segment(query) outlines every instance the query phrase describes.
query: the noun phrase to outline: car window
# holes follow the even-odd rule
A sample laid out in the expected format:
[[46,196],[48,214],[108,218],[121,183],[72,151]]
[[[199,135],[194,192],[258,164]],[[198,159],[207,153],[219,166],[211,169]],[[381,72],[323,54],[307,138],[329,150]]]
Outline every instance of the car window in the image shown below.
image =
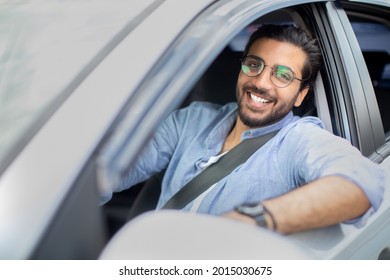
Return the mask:
[[[200,35],[196,32],[188,32],[184,35],[184,39],[178,39],[178,44],[173,44],[172,51],[168,53],[167,58],[161,59],[153,70],[159,73],[169,73],[174,68],[166,61],[174,61],[176,66],[184,69],[180,71],[174,71],[176,77],[168,82],[175,84],[169,92],[166,87],[152,88],[155,83],[151,83],[147,79],[144,86],[139,86],[138,94],[145,100],[147,94],[140,92],[145,91],[150,95],[151,90],[161,91],[159,95],[175,96],[177,106],[171,108],[172,110],[186,106],[195,101],[204,101],[222,104],[236,101],[235,91],[237,76],[239,72],[243,49],[251,33],[261,24],[265,23],[288,24],[295,24],[304,27],[315,36],[314,31],[303,21],[303,17],[295,11],[301,11],[301,5],[294,8],[277,10],[245,22],[242,26],[227,34],[223,31],[217,30],[223,44],[220,52],[215,56],[215,50],[205,53],[204,49],[209,50],[202,44],[197,44],[196,50],[206,57],[200,62],[211,61],[206,69],[198,76],[198,72],[201,67],[194,67],[194,62],[190,58],[185,61],[192,61],[191,67],[184,67],[176,62],[185,57],[186,51],[182,46],[199,41]],[[139,153],[130,142],[130,137],[126,136],[136,123],[134,114],[129,113],[119,121],[111,134],[105,141],[99,153],[98,164],[99,188],[104,190],[110,182],[120,182],[127,169],[134,160],[134,155]],[[317,115],[314,91],[305,98],[304,104],[295,113],[299,115]],[[208,29],[194,24],[194,28],[199,28],[206,39],[209,34]],[[191,77],[186,83],[182,84],[182,80],[179,74],[186,78]],[[157,99],[153,98],[154,106],[161,106],[163,102],[156,102]],[[179,94],[184,97],[181,103],[177,102]],[[134,109],[136,103],[134,102],[126,110],[130,112],[129,108]],[[168,115],[171,110],[164,109],[164,117]],[[193,51],[189,56],[198,59]],[[230,38],[227,41],[221,38]],[[328,104],[319,104],[324,107]],[[149,109],[149,112],[158,111]],[[192,34],[197,34],[195,39]],[[151,77],[156,74],[150,73]],[[202,42],[208,41],[204,38]],[[185,73],[191,71],[190,75]],[[186,39],[191,43],[186,43]],[[329,114],[329,108],[326,113]],[[194,77],[198,77],[196,81]]]
[[50,1],[46,0],[34,1],[21,1],[1,1],[0,8],[0,154],[0,174],[6,165],[5,160],[9,161],[25,145],[28,140],[50,116],[53,110],[66,99],[72,91],[93,68],[97,61],[104,55],[104,51],[130,20],[134,18],[154,1],[136,1],[116,0],[107,5],[106,1]]
[[[177,107],[184,107],[195,101],[204,101],[221,104],[225,104],[229,102],[236,102],[235,88],[236,89],[237,76],[240,70],[240,64],[245,45],[250,35],[259,25],[264,23],[287,24],[296,24],[309,28],[303,23],[301,14],[294,13],[289,9],[281,9],[262,16],[250,22],[246,25],[239,29],[233,37],[227,41],[222,50],[210,63],[194,84],[188,91],[186,98]],[[121,120],[115,132],[108,138],[100,153],[98,160],[99,188],[104,190],[107,182],[119,181],[124,175],[133,161],[129,160],[131,153],[126,151],[134,148],[133,144],[125,136],[127,129],[134,124],[134,115],[128,115],[132,117],[132,121],[124,119]],[[161,172],[157,175],[135,187],[115,194],[109,203],[105,204],[104,209],[108,217],[110,228],[109,232],[115,232],[118,224],[111,221],[119,220],[112,209],[118,207],[121,201],[128,201],[135,197],[142,188],[129,213],[126,217],[133,217],[146,210],[154,209],[156,205],[159,195],[161,179]],[[296,114],[301,115],[309,114],[316,115],[317,113],[314,102],[314,91],[306,100],[302,110],[297,110]],[[173,59],[175,55],[182,53],[184,49],[181,49],[168,58]],[[180,83],[180,79],[176,76],[172,83]],[[166,68],[160,68],[159,72],[167,71]],[[211,53],[206,56],[211,57],[214,53]],[[195,76],[193,72],[189,77]],[[320,104],[323,106],[329,106],[326,104]],[[165,63],[163,67],[170,64]],[[124,140],[122,144],[117,143]],[[168,94],[172,94],[171,90]]]
[[382,120],[384,130],[387,136],[387,138],[390,137],[390,110],[387,109],[390,107],[390,23],[387,19],[379,17],[367,17],[366,15],[361,17],[355,14],[350,13],[349,16],[353,29],[357,38],[367,66],[375,93]]

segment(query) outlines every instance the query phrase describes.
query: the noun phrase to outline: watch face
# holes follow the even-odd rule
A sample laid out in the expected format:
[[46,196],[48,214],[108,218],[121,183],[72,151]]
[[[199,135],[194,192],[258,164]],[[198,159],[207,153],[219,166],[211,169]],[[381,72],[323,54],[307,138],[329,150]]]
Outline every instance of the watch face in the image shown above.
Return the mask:
[[259,203],[253,203],[249,204],[243,204],[237,207],[237,211],[243,214],[254,217],[265,214],[264,213],[264,210],[262,205]]

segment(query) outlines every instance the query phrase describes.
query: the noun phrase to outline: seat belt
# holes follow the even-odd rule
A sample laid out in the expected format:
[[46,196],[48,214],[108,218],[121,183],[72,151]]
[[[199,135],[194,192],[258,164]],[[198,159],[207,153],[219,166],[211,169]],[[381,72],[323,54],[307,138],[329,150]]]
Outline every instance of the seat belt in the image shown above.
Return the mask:
[[243,163],[255,152],[273,137],[277,134],[278,130],[261,136],[244,140],[220,158],[217,162],[206,168],[206,169],[196,176],[180,189],[177,193],[172,196],[162,208],[163,209],[181,209],[217,182],[229,174],[238,166]]

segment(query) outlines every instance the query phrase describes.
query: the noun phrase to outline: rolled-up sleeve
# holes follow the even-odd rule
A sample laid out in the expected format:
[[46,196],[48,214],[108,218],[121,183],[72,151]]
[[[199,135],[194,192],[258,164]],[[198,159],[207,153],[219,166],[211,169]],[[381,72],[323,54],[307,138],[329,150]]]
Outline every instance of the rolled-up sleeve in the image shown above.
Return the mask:
[[285,136],[283,147],[296,147],[289,152],[292,153],[287,160],[290,161],[285,168],[288,177],[297,185],[303,185],[324,176],[341,176],[351,181],[363,190],[372,205],[365,214],[355,220],[346,221],[346,223],[352,223],[358,226],[364,225],[369,217],[378,209],[382,202],[386,183],[386,172],[383,167],[363,156],[358,149],[351,145],[347,140],[336,136],[323,129],[317,124],[306,121],[290,129]]

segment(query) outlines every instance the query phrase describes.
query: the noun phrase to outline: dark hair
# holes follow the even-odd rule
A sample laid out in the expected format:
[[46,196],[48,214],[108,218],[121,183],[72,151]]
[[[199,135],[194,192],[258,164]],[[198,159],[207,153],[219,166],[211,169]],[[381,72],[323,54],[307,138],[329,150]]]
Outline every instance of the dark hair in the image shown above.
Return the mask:
[[313,85],[315,81],[318,72],[321,66],[321,54],[317,42],[317,40],[312,38],[302,29],[293,25],[286,25],[264,24],[252,33],[245,48],[243,56],[245,57],[248,53],[251,46],[257,40],[263,38],[273,39],[282,42],[288,42],[302,49],[307,54],[307,58],[302,69],[302,76],[303,80],[301,85],[301,89]]

